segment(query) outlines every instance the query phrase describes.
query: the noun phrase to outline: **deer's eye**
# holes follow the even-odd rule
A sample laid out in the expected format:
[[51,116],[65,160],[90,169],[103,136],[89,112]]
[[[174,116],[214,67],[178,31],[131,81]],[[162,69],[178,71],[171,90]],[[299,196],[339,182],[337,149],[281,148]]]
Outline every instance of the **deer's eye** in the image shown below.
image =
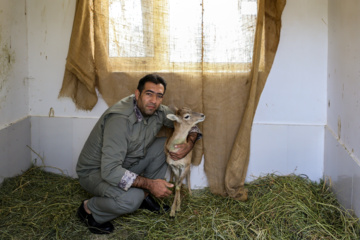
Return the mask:
[[184,119],[189,119],[190,118],[190,114],[189,116],[188,114],[184,116]]

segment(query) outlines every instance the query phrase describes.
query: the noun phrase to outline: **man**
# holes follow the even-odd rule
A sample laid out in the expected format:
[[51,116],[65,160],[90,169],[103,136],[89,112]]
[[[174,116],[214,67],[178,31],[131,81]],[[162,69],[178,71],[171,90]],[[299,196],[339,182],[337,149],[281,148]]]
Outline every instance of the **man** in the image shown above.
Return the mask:
[[[88,227],[92,233],[101,234],[111,233],[115,228],[109,221],[121,215],[133,212],[140,207],[160,214],[161,206],[151,197],[150,193],[157,198],[167,197],[172,193],[169,189],[174,185],[163,180],[167,169],[166,158],[164,151],[165,138],[157,138],[156,135],[162,126],[173,127],[173,122],[165,117],[172,110],[161,104],[166,90],[166,83],[163,78],[155,74],[148,74],[140,80],[134,95],[126,97],[105,111],[92,130],[80,154],[76,168],[80,183],[83,188],[95,196],[91,199],[83,201],[78,210],[78,216]],[[198,128],[193,128],[188,135],[189,142],[177,146],[179,150],[175,153],[170,153],[173,159],[177,160],[186,156],[191,150],[196,140],[202,136]],[[163,210],[167,211],[170,206],[163,206]]]

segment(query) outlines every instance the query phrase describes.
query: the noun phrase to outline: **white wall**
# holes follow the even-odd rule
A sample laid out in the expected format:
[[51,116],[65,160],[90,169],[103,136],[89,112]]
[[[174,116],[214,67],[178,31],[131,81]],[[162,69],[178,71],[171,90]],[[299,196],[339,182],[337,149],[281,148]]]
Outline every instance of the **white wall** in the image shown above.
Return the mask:
[[328,111],[326,132],[325,137],[325,168],[324,175],[332,178],[333,188],[339,200],[348,208],[354,209],[357,216],[360,216],[360,152],[359,143],[360,145],[360,27],[360,18],[359,14],[360,8],[360,1],[345,0],[339,1],[333,0],[329,2],[329,49],[327,85],[328,102],[327,107]]
[[322,125],[326,125],[326,90],[327,61],[328,7],[328,0],[288,0],[282,16],[282,27],[280,41],[273,66],[261,97],[261,100],[256,112],[255,123],[281,124]]
[[26,18],[27,16],[25,0],[2,0],[0,3],[0,183],[3,178],[15,175],[26,169],[30,166],[29,155],[29,149],[25,146],[30,144],[30,122],[28,118],[29,101],[28,88],[28,74],[27,35]]
[[26,8],[25,4],[25,0],[17,0],[15,5],[14,1],[9,0],[1,1],[0,8],[0,129],[2,129],[10,124],[22,119],[28,115],[29,102],[28,99],[28,80],[27,78],[28,74],[27,67],[28,63],[27,48]]
[[[31,157],[34,162],[41,163],[43,158],[45,165],[58,168],[71,176],[76,177],[75,168],[77,158],[86,139],[98,117],[106,110],[107,106],[104,101],[100,98],[98,103],[92,111],[87,111],[77,110],[70,98],[63,98],[59,99],[58,96],[62,83],[74,16],[76,1],[72,0],[27,0],[28,20],[29,67],[29,80],[30,104],[29,115],[31,115],[31,147],[36,153],[32,153]],[[54,117],[49,117],[51,107],[54,111]],[[59,173],[58,169],[49,169]]]
[[99,102],[91,112],[76,110],[75,106],[69,98],[64,98],[58,99],[58,94],[61,88],[72,28],[75,11],[76,0],[27,0],[28,22],[28,31],[29,57],[31,61],[29,61],[30,91],[30,116],[48,116],[51,107],[53,108],[56,117],[99,117],[107,106],[101,98]]
[[327,22],[327,0],[288,0],[282,16],[282,26],[280,42],[273,66],[262,94],[255,116],[252,134],[250,162],[247,179],[250,180],[260,175],[268,173],[287,174],[295,172],[297,174],[306,174],[311,179],[317,181],[323,176],[324,134],[324,127],[326,123],[326,85],[327,63],[327,33],[328,29]]

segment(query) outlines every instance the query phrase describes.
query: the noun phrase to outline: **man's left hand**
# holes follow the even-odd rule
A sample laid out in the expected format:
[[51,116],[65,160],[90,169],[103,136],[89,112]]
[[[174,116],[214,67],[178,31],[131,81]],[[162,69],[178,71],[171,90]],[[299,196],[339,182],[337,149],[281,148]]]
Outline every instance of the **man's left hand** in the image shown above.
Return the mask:
[[193,146],[192,142],[190,141],[187,142],[189,143],[179,144],[175,145],[175,149],[176,148],[179,150],[176,152],[169,152],[169,154],[174,161],[179,160],[183,158],[192,150]]
[[193,148],[196,141],[197,137],[198,134],[195,132],[190,132],[187,138],[187,142],[182,144],[179,144],[175,145],[175,148],[179,149],[175,152],[169,152],[170,157],[174,160],[179,160],[185,157]]

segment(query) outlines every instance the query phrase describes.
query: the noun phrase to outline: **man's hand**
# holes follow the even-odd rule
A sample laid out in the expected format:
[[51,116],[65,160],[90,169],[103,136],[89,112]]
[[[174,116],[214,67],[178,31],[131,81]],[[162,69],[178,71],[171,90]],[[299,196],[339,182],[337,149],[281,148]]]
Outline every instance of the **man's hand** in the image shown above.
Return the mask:
[[179,160],[183,158],[193,149],[195,142],[197,138],[197,134],[196,132],[192,132],[191,134],[190,132],[187,138],[187,143],[179,144],[175,145],[175,148],[179,149],[175,152],[169,152],[170,157],[174,160]]
[[149,179],[141,176],[137,176],[137,177],[131,186],[149,190],[155,197],[160,198],[167,197],[172,194],[172,190],[167,189],[173,187],[174,185],[162,179]]
[[172,191],[168,189],[174,186],[174,185],[162,179],[156,179],[151,181],[151,186],[148,190],[156,197],[158,198],[162,198],[167,197],[172,194]]
[[183,158],[192,150],[193,146],[193,145],[191,141],[187,141],[189,142],[182,144],[178,144],[174,146],[179,150],[175,152],[169,152],[171,159],[175,160],[179,160]]

